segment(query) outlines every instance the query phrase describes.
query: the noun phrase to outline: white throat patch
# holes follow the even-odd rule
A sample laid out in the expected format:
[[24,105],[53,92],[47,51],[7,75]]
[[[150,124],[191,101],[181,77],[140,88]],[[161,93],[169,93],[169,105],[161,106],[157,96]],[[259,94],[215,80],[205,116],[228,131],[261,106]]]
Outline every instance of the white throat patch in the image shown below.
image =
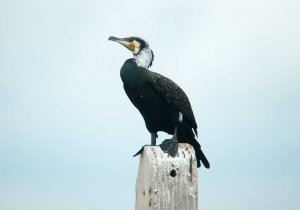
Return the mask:
[[147,68],[151,66],[150,65],[153,59],[153,55],[151,49],[146,47],[142,49],[138,54],[134,54],[134,58],[136,63],[139,67]]

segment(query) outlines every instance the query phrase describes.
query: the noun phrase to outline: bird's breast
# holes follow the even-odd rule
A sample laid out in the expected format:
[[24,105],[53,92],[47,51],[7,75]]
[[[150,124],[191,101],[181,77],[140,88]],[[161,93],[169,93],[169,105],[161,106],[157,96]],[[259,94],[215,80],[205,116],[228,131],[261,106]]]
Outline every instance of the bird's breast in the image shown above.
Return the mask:
[[148,83],[149,84],[147,72],[142,68],[138,67],[134,61],[130,60],[125,62],[121,69],[120,75],[123,82],[123,83],[132,88],[137,89],[143,89],[147,88]]

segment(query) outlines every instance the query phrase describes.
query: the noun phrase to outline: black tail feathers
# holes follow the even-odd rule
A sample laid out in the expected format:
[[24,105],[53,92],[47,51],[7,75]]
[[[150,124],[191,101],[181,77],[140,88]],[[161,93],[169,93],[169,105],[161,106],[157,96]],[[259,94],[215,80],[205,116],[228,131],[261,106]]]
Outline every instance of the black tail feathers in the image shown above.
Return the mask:
[[[178,128],[178,142],[181,143],[188,143],[193,146],[193,147],[195,151],[197,162],[197,167],[198,167],[202,166],[201,165],[200,161],[205,167],[206,168],[210,168],[210,166],[209,162],[201,149],[201,147],[199,143],[195,138],[194,132],[193,131],[191,127],[187,122],[183,121],[183,122]],[[196,134],[196,130],[195,128],[195,132]]]
[[194,137],[193,140],[191,142],[187,142],[189,143],[193,146],[195,151],[197,162],[197,167],[200,167],[201,165],[200,160],[205,167],[206,168],[210,168],[210,164],[203,152],[199,143]]

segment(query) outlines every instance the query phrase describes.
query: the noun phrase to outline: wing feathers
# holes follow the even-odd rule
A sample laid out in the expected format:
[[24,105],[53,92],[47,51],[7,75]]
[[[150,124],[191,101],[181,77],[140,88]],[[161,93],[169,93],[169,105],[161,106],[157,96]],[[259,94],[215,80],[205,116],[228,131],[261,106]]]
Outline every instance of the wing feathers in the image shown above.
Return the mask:
[[176,83],[169,79],[157,73],[150,71],[149,72],[149,80],[151,84],[155,91],[156,91],[174,108],[181,112],[185,118],[187,118],[189,122],[194,129],[196,134],[197,134],[197,125],[195,119],[190,102],[186,94],[185,93]]

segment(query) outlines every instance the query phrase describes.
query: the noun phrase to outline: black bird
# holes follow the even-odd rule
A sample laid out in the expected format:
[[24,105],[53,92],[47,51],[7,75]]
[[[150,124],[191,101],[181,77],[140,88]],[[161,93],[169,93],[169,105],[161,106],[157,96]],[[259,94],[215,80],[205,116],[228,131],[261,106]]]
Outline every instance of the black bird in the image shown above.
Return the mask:
[[[195,138],[195,133],[197,136],[197,126],[190,102],[184,91],[175,83],[171,80],[157,73],[150,71],[149,69],[153,63],[154,55],[147,42],[142,39],[137,37],[119,38],[110,36],[108,40],[114,41],[120,43],[128,49],[133,52],[133,58],[126,60],[121,69],[120,75],[123,82],[125,91],[131,101],[140,112],[144,118],[146,126],[151,135],[151,145],[156,145],[157,131],[163,131],[169,134],[173,134],[173,138],[164,140],[160,146],[163,151],[166,152],[173,157],[177,154],[178,148],[178,142],[187,143],[191,144],[196,152],[197,166],[200,167],[200,160],[206,168],[211,167],[209,163],[201,149],[201,146]],[[135,156],[141,153],[144,147],[135,155]]]

